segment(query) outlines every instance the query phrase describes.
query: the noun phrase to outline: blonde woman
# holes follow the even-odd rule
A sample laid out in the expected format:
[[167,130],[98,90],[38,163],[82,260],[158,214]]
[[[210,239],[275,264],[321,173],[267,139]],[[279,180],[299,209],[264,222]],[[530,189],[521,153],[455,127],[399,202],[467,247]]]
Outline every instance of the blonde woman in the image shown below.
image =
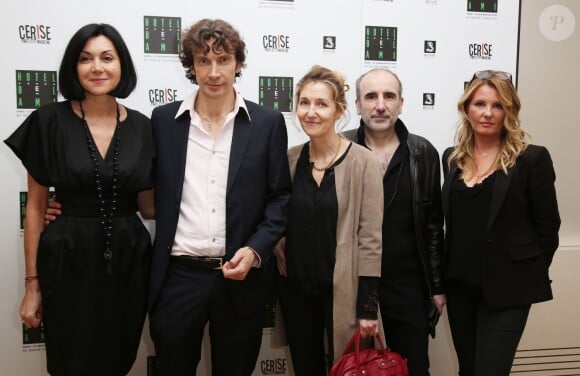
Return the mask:
[[558,245],[558,233],[560,222],[554,185],[555,175],[551,158],[546,148],[530,144],[528,136],[520,126],[519,113],[521,104],[508,72],[487,70],[475,73],[458,104],[461,119],[456,136],[456,146],[446,150],[443,156],[445,179],[442,191],[442,199],[446,225],[446,252],[447,302],[449,321],[461,375],[508,375],[517,347],[525,326],[531,304],[552,299],[548,269]]
[[304,144],[291,148],[288,153],[293,182],[286,239],[276,249],[279,271],[281,275],[280,298],[294,368],[296,375],[325,375],[331,366],[339,357],[351,336],[359,329],[364,336],[371,336],[378,332],[378,286],[381,270],[381,232],[383,208],[382,176],[378,162],[369,150],[345,139],[337,133],[336,124],[345,117],[346,107],[345,94],[347,87],[342,76],[337,72],[315,65],[297,84],[295,112],[302,128],[310,140]]

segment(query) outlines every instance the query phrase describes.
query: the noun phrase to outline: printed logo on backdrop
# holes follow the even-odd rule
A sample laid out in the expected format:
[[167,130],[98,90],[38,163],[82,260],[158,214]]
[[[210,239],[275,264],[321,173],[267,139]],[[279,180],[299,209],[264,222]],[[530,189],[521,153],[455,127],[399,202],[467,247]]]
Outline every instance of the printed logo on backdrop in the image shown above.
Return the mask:
[[[19,204],[20,210],[19,214],[20,220],[20,226],[21,236],[24,228],[24,224],[26,216],[27,195],[27,191],[23,191],[19,192]],[[50,200],[54,198],[55,196],[55,191],[51,188],[48,193],[48,199]]]
[[45,335],[43,326],[42,322],[38,328],[27,328],[23,322],[22,325],[22,331],[23,335],[22,340],[22,352],[36,352],[45,350]]
[[397,27],[381,26],[365,26],[364,59],[366,63],[372,62],[379,63],[385,63],[392,64],[397,61],[397,49],[398,31]]
[[262,41],[263,47],[266,52],[271,52],[288,53],[290,48],[290,35],[277,34],[279,35],[262,35]]
[[18,25],[18,32],[20,40],[24,43],[46,44],[50,44],[51,40],[51,26],[47,25]]
[[493,55],[493,45],[489,43],[473,43],[468,45],[468,50],[470,58],[473,59],[491,60]]
[[19,212],[20,220],[20,228],[21,232],[23,232],[26,213],[27,197],[27,193],[28,192],[24,191],[23,192],[19,192],[20,214]]
[[423,93],[423,109],[434,109],[435,103],[435,93]]
[[260,76],[259,77],[259,104],[263,106],[271,108],[281,112],[292,112],[293,85],[293,77]]
[[294,0],[259,0],[258,3],[258,7],[261,8],[282,9],[294,9]]
[[438,0],[425,0],[425,3],[428,5],[437,5]]
[[267,359],[263,359],[259,361],[260,370],[262,375],[285,375],[288,370],[288,362],[286,358],[282,357],[277,357],[275,358]]
[[[181,48],[181,17],[148,16],[144,16],[144,52],[147,56],[145,60],[148,61],[173,60],[177,59]],[[155,58],[151,55],[156,55]],[[163,56],[167,59],[162,59]]]
[[497,13],[498,9],[498,0],[467,0],[467,12],[492,13]]
[[272,333],[275,329],[276,316],[277,300],[276,294],[272,293],[267,295],[266,301],[264,319],[262,327],[264,333]]
[[156,89],[148,89],[148,96],[150,103],[153,107],[173,102],[177,100],[177,90],[170,88],[160,88]]
[[46,104],[56,102],[58,97],[57,86],[57,75],[56,71],[44,71],[22,70],[16,70],[17,110],[32,109],[36,109]]
[[425,40],[424,43],[424,56],[427,57],[433,57],[436,55],[436,51],[437,43],[435,40]]
[[334,52],[336,49],[336,36],[323,36],[322,47],[324,52]]
[[471,19],[488,19],[497,20],[498,6],[499,0],[467,0],[467,17]]

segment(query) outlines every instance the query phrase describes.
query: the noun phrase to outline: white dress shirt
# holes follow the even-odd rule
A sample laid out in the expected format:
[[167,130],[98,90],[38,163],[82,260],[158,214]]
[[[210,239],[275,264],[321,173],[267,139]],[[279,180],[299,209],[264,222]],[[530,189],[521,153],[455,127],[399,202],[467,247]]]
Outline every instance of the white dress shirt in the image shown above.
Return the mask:
[[240,109],[248,111],[240,94],[236,92],[236,101],[232,112],[228,113],[218,135],[214,138],[203,128],[199,114],[194,110],[194,105],[197,94],[197,89],[186,99],[182,103],[176,114],[176,118],[186,111],[190,112],[191,119],[188,137],[186,162],[186,166],[177,229],[171,255],[182,255],[218,257],[225,256],[226,224],[226,193],[229,162],[235,118]]

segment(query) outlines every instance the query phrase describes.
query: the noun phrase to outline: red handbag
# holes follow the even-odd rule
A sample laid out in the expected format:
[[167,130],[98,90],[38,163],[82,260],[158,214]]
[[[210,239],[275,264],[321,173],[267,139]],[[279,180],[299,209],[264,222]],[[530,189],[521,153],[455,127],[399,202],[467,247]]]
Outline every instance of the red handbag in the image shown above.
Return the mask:
[[[405,360],[399,354],[386,349],[380,335],[376,334],[375,338],[379,343],[381,347],[380,349],[373,348],[360,350],[360,333],[358,330],[351,338],[346,346],[342,356],[333,366],[330,371],[329,376],[409,376],[408,368]],[[355,352],[351,352],[354,343]]]

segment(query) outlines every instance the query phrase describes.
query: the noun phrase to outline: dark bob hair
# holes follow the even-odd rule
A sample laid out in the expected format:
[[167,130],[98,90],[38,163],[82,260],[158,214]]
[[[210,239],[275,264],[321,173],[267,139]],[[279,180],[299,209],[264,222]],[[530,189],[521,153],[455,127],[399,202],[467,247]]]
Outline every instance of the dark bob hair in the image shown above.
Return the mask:
[[81,100],[85,98],[85,92],[79,81],[77,71],[77,65],[81,53],[85,45],[89,39],[102,35],[108,38],[114,46],[119,57],[121,66],[121,76],[120,81],[116,88],[108,94],[118,98],[125,98],[135,89],[137,81],[137,77],[133,62],[126,44],[120,34],[113,26],[106,24],[97,24],[93,23],[84,26],[75,33],[69,42],[65,50],[61,63],[59,71],[59,89],[64,98],[71,100]]
[[[209,42],[213,37],[214,41],[211,47],[212,52],[218,54],[223,52],[234,54],[237,63],[243,68],[245,67],[246,53],[246,46],[238,31],[232,25],[225,21],[220,19],[202,19],[194,24],[182,34],[182,50],[180,54],[180,60],[186,72],[186,76],[192,83],[197,84],[196,76],[192,71],[194,64],[194,53],[201,53],[206,54],[210,52]],[[236,73],[234,77],[240,77],[242,73]]]

